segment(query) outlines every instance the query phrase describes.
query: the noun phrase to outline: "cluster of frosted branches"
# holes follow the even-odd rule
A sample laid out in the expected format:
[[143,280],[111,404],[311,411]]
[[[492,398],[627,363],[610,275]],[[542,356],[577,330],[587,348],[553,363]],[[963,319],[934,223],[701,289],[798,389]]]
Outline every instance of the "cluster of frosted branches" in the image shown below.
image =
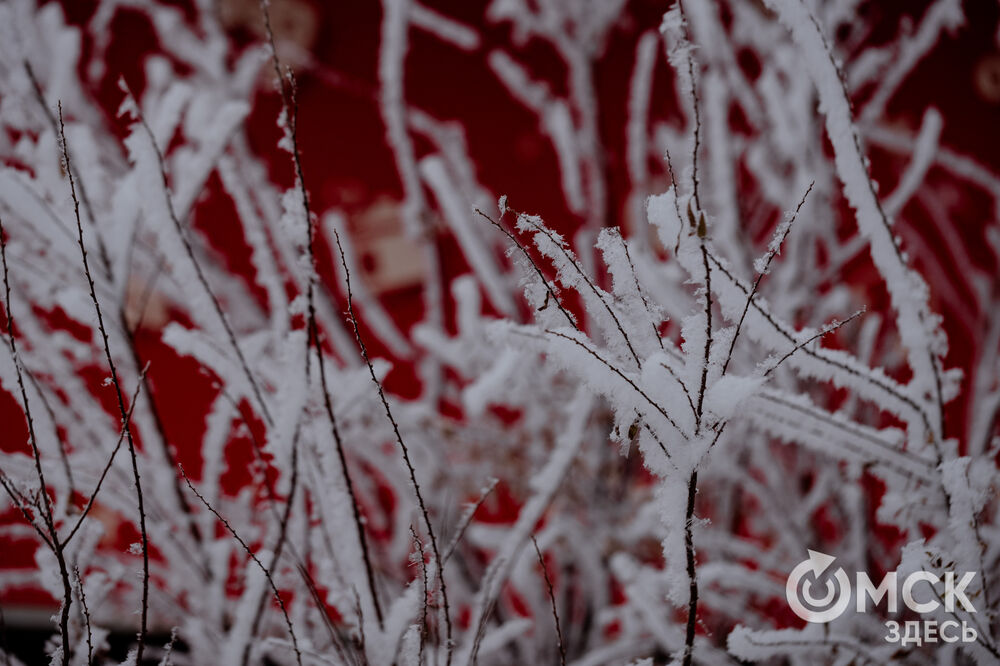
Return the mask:
[[[402,188],[402,226],[424,254],[423,320],[405,337],[363,279],[343,214],[314,209],[301,157],[296,80],[279,59],[263,6],[264,45],[235,54],[206,2],[190,18],[171,5],[142,4],[164,52],[145,61],[145,89],[135,96],[122,81],[121,139],[89,98],[87,77],[100,78],[104,37],[122,1],[103,2],[84,29],[67,26],[57,5],[14,0],[0,7],[0,203],[4,293],[0,382],[26,416],[25,441],[6,441],[0,456],[5,539],[32,547],[35,566],[0,572],[0,590],[39,586],[60,604],[50,648],[53,664],[103,663],[112,630],[137,631],[129,663],[466,664],[787,661],[792,664],[997,662],[996,416],[999,408],[997,292],[954,242],[946,256],[969,271],[968,284],[932,279],[933,289],[974,294],[976,309],[958,323],[979,354],[968,376],[946,365],[947,339],[925,278],[950,274],[906,215],[918,203],[946,237],[953,222],[932,188],[975,188],[1000,209],[1000,179],[968,158],[938,146],[943,118],[931,108],[914,136],[879,124],[887,102],[941,35],[964,21],[958,2],[939,0],[890,45],[869,46],[853,1],[684,2],[636,39],[624,132],[628,195],[616,227],[594,73],[609,35],[631,9],[623,2],[493,0],[483,20],[510,27],[510,42],[483,55],[500,85],[535,116],[555,155],[566,211],[580,224],[572,239],[502,196],[495,207],[461,126],[408,103],[405,71],[412,29],[472,54],[484,49],[477,29],[410,0],[383,2],[376,98]],[[796,628],[784,604],[784,578],[809,548],[835,554],[847,571],[978,571],[968,591],[979,612],[939,612],[977,627],[976,642],[923,647],[886,644],[883,612],[847,614],[825,627]],[[187,417],[165,409],[142,341],[150,337],[210,379],[209,406],[194,457],[173,441],[171,421]],[[295,179],[288,191],[271,183],[243,128],[260,77],[273,78],[281,103],[281,146]],[[229,270],[191,219],[211,179],[234,208],[252,268],[248,277]],[[407,402],[383,390],[388,363],[374,357],[375,343],[416,364],[423,392]],[[539,80],[517,54],[532,41],[545,42],[564,63],[565,86]],[[869,173],[869,146],[906,157],[895,187],[883,195]],[[434,229],[453,236],[472,271],[446,284]],[[888,296],[888,308],[867,309],[864,280],[849,273],[860,262]],[[508,523],[476,518],[501,493],[518,507]],[[652,113],[657,94],[678,100],[671,118]],[[947,417],[955,402],[969,415],[967,426]],[[657,68],[669,72],[670,91],[655,84]],[[81,32],[93,39],[85,64]],[[733,130],[733,108],[748,128]],[[996,233],[983,239],[996,258]]]

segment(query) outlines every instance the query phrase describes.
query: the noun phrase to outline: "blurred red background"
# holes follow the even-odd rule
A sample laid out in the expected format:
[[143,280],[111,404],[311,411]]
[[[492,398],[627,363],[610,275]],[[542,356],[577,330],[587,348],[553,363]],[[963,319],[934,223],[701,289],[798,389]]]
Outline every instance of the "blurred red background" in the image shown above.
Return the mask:
[[[403,193],[378,106],[377,62],[381,11],[379,2],[318,2],[287,0],[274,3],[276,35],[309,53],[314,61],[298,66],[300,137],[305,178],[316,210],[341,209],[361,253],[366,279],[404,333],[422,317],[420,271],[411,242],[403,235],[398,210]],[[428,1],[425,5],[477,28],[482,40],[477,48],[465,52],[412,29],[406,75],[408,99],[435,118],[460,122],[480,181],[496,195],[505,194],[521,209],[542,215],[550,226],[570,236],[584,221],[564,203],[556,155],[534,116],[512,97],[487,66],[486,55],[493,46],[511,44],[510,26],[485,20],[486,1]],[[994,172],[1000,172],[1000,60],[997,3],[966,1],[967,24],[953,34],[945,34],[908,78],[887,106],[887,123],[917,131],[925,107],[936,106],[945,118],[941,143],[970,156]],[[983,315],[967,281],[968,266],[942,250],[947,244],[940,234],[951,234],[979,267],[998,275],[993,256],[981,239],[994,214],[991,201],[969,188],[953,191],[951,227],[943,230],[930,222],[908,225],[901,233],[932,291],[932,307],[942,314],[951,345],[946,366],[972,368],[982,341],[973,323]],[[594,72],[608,201],[603,218],[608,225],[624,223],[629,185],[624,164],[629,77],[639,36],[658,25],[666,3],[633,0],[612,33]],[[150,373],[169,439],[178,446],[179,460],[187,469],[199,469],[198,448],[214,388],[195,361],[178,355],[160,340],[159,329],[174,313],[167,304],[139,333],[142,357],[151,362]],[[144,11],[123,5],[114,18],[103,78],[92,91],[109,128],[124,137],[127,124],[116,115],[123,96],[116,83],[121,76],[138,97],[145,87],[144,57],[159,51],[156,36]],[[253,270],[232,202],[214,178],[194,210],[193,224],[212,243],[216,260],[253,283]],[[293,176],[288,154],[277,149],[279,98],[267,76],[260,82],[246,130],[254,150],[266,162],[273,182],[290,187]],[[858,19],[871,26],[865,45],[891,40],[906,17],[918,20],[927,2],[861,2]],[[234,54],[261,39],[257,3],[252,0],[223,0],[218,8],[234,42]],[[556,53],[537,39],[516,50],[519,59],[558,94],[565,88],[565,66]],[[395,366],[385,382],[389,390],[404,398],[417,396],[421,389],[412,359],[394,358],[390,349],[370,336],[373,355],[392,359]],[[0,391],[1,445],[8,451],[26,440],[21,412],[12,396]],[[661,55],[650,113],[679,125],[670,72]],[[433,229],[446,282],[471,270],[447,227]],[[864,291],[873,309],[886,309],[887,299],[869,262],[860,261],[842,277]],[[907,161],[887,151],[871,148],[872,173],[888,192]],[[31,567],[35,544],[29,540],[0,544],[2,567]],[[81,26],[89,22],[97,3],[84,0],[62,0],[68,21]],[[962,398],[948,405],[948,435],[962,437],[968,419]],[[4,596],[4,607],[50,603],[42,594],[26,587]],[[765,238],[781,211],[750,210],[757,238]],[[334,277],[329,246],[318,248],[321,277],[332,284]],[[754,132],[736,104],[729,112],[732,131]],[[518,510],[509,500],[491,508],[491,519],[507,520]],[[93,51],[92,39],[85,37],[80,80]],[[751,76],[756,64],[754,53],[745,52],[739,62]],[[667,185],[664,163],[650,162],[651,174]],[[136,540],[131,527],[122,523],[119,545]],[[232,490],[249,482],[249,475],[229,474]],[[872,91],[864,88],[856,93],[855,106],[862,109]],[[234,441],[232,463],[251,456]],[[911,203],[907,219],[921,220],[919,203]],[[176,2],[190,16],[196,11],[192,3]],[[453,326],[452,303],[446,300],[446,319]],[[69,326],[53,314],[53,327]],[[417,139],[417,157],[428,151]],[[18,520],[15,510],[1,519]]]

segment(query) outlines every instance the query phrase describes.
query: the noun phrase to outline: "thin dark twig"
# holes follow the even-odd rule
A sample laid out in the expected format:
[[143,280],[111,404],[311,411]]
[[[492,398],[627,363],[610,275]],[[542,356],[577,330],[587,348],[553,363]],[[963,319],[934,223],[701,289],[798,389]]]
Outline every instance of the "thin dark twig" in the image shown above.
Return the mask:
[[643,426],[657,444],[666,457],[668,463],[677,471],[677,467],[674,463],[671,455],[662,440],[658,437],[653,428],[643,421],[642,424]]
[[688,494],[685,518],[685,540],[686,568],[689,581],[689,596],[687,614],[685,644],[682,663],[686,666],[692,665],[693,650],[697,621],[698,587],[694,544],[693,543],[693,522],[697,485],[698,472],[697,467],[692,471],[688,484]]
[[[244,410],[222,386],[217,386],[220,392],[236,412],[242,424],[246,427],[255,457],[263,470],[263,487],[269,501],[268,505],[275,518],[279,523],[283,521],[283,512],[279,512],[274,505],[280,502],[271,480],[268,476],[266,468],[266,463],[261,445]],[[314,580],[306,568],[302,559],[290,542],[288,547],[295,562],[296,569],[305,583],[331,639],[340,656],[344,657],[342,646],[342,638],[331,622],[322,597],[319,593]],[[298,442],[298,429],[294,439]]]
[[[97,231],[96,219],[86,189],[86,185],[78,173],[74,173],[77,183],[81,204],[90,224],[94,229],[100,257],[105,274],[110,278],[112,274],[110,256],[103,238]],[[40,84],[30,63],[25,59],[24,64],[26,72],[31,83],[36,100],[40,105],[53,132],[58,137],[61,133],[60,126],[61,120],[57,118],[46,101]]]
[[540,550],[535,536],[532,534],[530,537],[533,544],[540,567],[546,584],[556,631],[560,665],[565,666],[566,662],[566,654],[560,620],[554,590],[544,559]]
[[672,161],[669,150],[665,150],[665,157],[669,174],[674,191],[673,202],[678,222],[678,233],[674,248],[674,255],[676,256],[679,250],[681,235],[683,228],[683,218],[681,214],[679,203],[679,185],[674,170]]
[[320,351],[321,347],[319,342],[315,317],[310,313],[309,322],[310,332],[316,352],[325,410],[330,423],[341,472],[344,477],[347,492],[351,499],[353,517],[365,567],[367,583],[374,606],[377,620],[381,629],[384,620],[375,582],[375,578],[365,531],[363,517],[347,462],[344,444],[335,414],[327,381],[324,359]]
[[194,486],[182,467],[179,467],[181,476],[191,491],[210,512],[219,520],[230,534],[258,567],[265,576],[282,613],[293,644],[297,662],[301,666],[302,662],[301,655],[296,636],[282,596],[277,587],[271,574],[244,540],[239,535],[229,522],[222,516]]
[[453,648],[452,643],[452,623],[442,560],[438,546],[436,536],[409,453],[409,449],[404,442],[381,383],[377,377],[362,336],[354,309],[350,274],[338,231],[334,230],[334,235],[345,277],[345,283],[347,294],[348,313],[364,360],[368,368],[372,380],[375,385],[387,418],[391,425],[408,471],[432,546],[440,586],[446,626],[446,648],[447,652],[446,663],[450,666]]
[[707,386],[707,375],[709,366],[712,340],[712,307],[711,284],[711,273],[705,239],[701,238],[700,243],[705,273],[705,285],[704,289],[705,301],[706,335],[702,368],[696,408],[696,433],[700,430],[704,399]]
[[15,332],[15,322],[13,312],[6,248],[6,232],[2,219],[0,219],[0,257],[2,261],[5,297],[6,323],[9,351],[15,368],[18,386],[24,408],[29,434],[29,443],[31,447],[33,460],[39,481],[44,508],[43,518],[50,532],[53,542],[58,542],[52,523],[53,519],[47,484],[41,462],[41,456],[38,447],[34,424],[20,360]]
[[195,275],[204,292],[208,297],[222,325],[230,345],[235,353],[239,364],[261,409],[262,415],[269,425],[273,425],[273,421],[259,385],[236,338],[235,333],[196,256],[192,244],[188,238],[186,232],[175,211],[168,179],[165,159],[154,134],[138,104],[134,104],[133,111],[146,134],[156,157],[167,212],[194,270]]
[[444,563],[447,563],[456,550],[465,532],[471,523],[473,518],[480,507],[499,482],[497,478],[493,478],[483,490],[478,498],[473,504],[469,505],[459,520],[458,528],[454,536],[444,550]]
[[[134,333],[141,326],[152,289],[156,279],[166,262],[165,258],[160,257],[151,280],[146,285],[141,300],[142,306],[134,329],[129,329],[124,301],[119,308],[118,314],[137,370],[143,365],[140,359]],[[95,215],[87,193],[85,183],[78,173],[74,172],[79,194],[81,206],[93,228],[104,273],[110,280],[113,275],[109,252],[102,236],[98,231]],[[176,468],[176,460],[168,440],[161,416],[147,378],[144,382],[144,390],[149,397],[150,409],[156,431],[165,456],[171,469]],[[25,61],[25,68],[33,87],[36,99],[42,108],[54,132],[59,135],[59,121],[45,101],[43,91],[29,62]],[[175,475],[173,482],[175,494],[182,512],[187,518],[189,531],[197,544],[202,541],[196,525],[191,518],[191,511],[178,480]],[[69,145],[63,145],[64,150],[69,154]],[[72,494],[72,477],[70,480]],[[41,396],[46,405],[45,398]]]
[[782,232],[779,238],[776,234],[771,242],[763,268],[758,275],[750,291],[733,335],[724,365],[721,374],[724,376],[733,355],[735,346],[753,299],[763,278],[767,274],[773,259],[780,250],[809,194],[815,185],[815,181],[812,181],[799,203],[787,225],[779,226],[775,233]]
[[[697,620],[698,586],[693,537],[693,519],[695,499],[697,492],[697,464],[692,470],[688,485],[688,500],[685,524],[685,543],[687,574],[689,579],[689,591],[688,612],[683,659],[683,666],[691,666]],[[707,378],[712,340],[712,315],[711,276],[705,239],[702,234],[700,245],[705,273],[705,288],[706,338],[696,413],[696,433],[701,429],[703,404],[707,383]]]
[[654,337],[657,341],[661,349],[664,349],[664,344],[656,323],[653,318],[653,313],[648,300],[642,290],[634,263],[631,257],[629,246],[619,228],[613,228],[611,233],[615,233],[621,242],[625,255],[631,271],[637,294],[639,295],[650,318],[650,324],[653,331]]
[[764,377],[768,377],[776,369],[787,359],[795,353],[817,339],[825,335],[838,329],[866,312],[866,308],[862,308],[843,321],[834,321],[829,325],[824,327],[818,332],[810,337],[806,340],[798,344],[783,356],[773,365],[765,371]]
[[[261,7],[266,33],[271,52],[271,62],[280,87],[281,98],[291,144],[291,151],[301,203],[307,226],[307,240],[306,247],[309,270],[307,290],[307,346],[311,345],[316,353],[325,410],[329,420],[341,470],[352,506],[353,517],[365,567],[366,579],[379,627],[383,627],[384,618],[375,582],[375,577],[360,507],[348,465],[344,446],[333,407],[319,334],[314,300],[315,296],[316,269],[313,228],[309,195],[305,184],[297,133],[298,111],[297,90],[294,77],[289,71],[286,78],[283,74],[278,55],[266,0],[262,0]],[[307,374],[309,369],[308,352],[307,354]]]
[[520,219],[524,219],[538,231],[547,237],[553,244],[557,246],[579,275],[602,304],[609,315],[612,319],[623,338],[637,366],[641,367],[641,362],[620,320],[609,303],[605,299],[603,293],[597,287],[578,263],[562,241],[556,239],[549,229],[535,221],[532,217],[518,213]]
[[709,445],[705,450],[695,466],[695,469],[700,468],[702,462],[714,448],[722,436],[729,421],[727,420],[720,423],[715,426],[715,435]]
[[76,189],[69,154],[66,148],[65,130],[60,102],[59,109],[60,134],[67,174],[74,206],[78,237],[84,271],[97,317],[99,331],[101,334],[106,360],[109,366],[112,384],[114,388],[130,454],[138,502],[139,522],[142,548],[143,570],[141,621],[136,656],[136,663],[141,665],[147,631],[149,583],[149,559],[145,509],[137,457],[123,392],[112,353],[101,306],[96,294],[95,284],[91,271],[86,246],[84,240],[79,201],[76,195]]
[[669,415],[666,411],[647,394],[630,378],[619,369],[585,344],[574,338],[554,330],[546,329],[546,333],[572,342],[586,351],[609,369],[611,370],[625,381],[648,403],[653,407],[687,440],[687,437],[679,426]]
[[7,475],[0,469],[0,486],[2,486],[27,523],[31,526],[46,545],[50,548],[54,547],[49,535],[36,523],[34,518],[29,510],[29,502],[17,489]]
[[699,209],[701,208],[699,192],[698,161],[698,157],[700,150],[700,136],[701,124],[697,93],[693,73],[693,58],[689,58],[688,64],[692,83],[692,93],[694,101],[694,113],[695,119],[694,136],[693,159],[693,191],[695,202]]
[[41,383],[28,368],[22,368],[39,398],[53,426],[53,433],[57,442],[61,461],[68,485],[67,490],[68,497],[72,498],[76,491],[75,484],[67,452],[68,446],[63,433],[58,424],[55,413],[49,400],[46,396]]
[[[331,641],[340,657],[346,661],[346,654],[344,648],[348,641],[346,641],[341,630],[334,626],[328,614],[325,609],[326,604],[313,579],[301,561],[296,561],[296,568],[304,581],[316,607],[320,610],[320,615],[331,639]],[[352,657],[356,656],[351,652]]]
[[88,655],[87,662],[88,666],[93,663],[93,653],[92,636],[91,619],[86,600],[83,581],[78,568],[74,566],[74,574],[77,582],[78,590],[78,594],[81,602],[82,612],[85,624],[86,632],[86,639],[88,651]]
[[677,375],[674,370],[665,363],[661,361],[660,364],[680,386],[687,400],[692,411],[692,414],[697,415],[697,411],[690,393],[687,387],[681,379]]
[[[71,658],[71,647],[69,639],[69,618],[72,601],[72,588],[63,549],[60,545],[47,485],[42,467],[31,408],[26,389],[16,339],[6,247],[6,232],[0,218],[0,257],[2,261],[7,331],[10,355],[15,368],[18,387],[22,400],[29,433],[29,442],[40,488],[41,502],[39,506],[42,520],[48,532],[48,539],[31,518],[26,508],[20,508],[24,516],[42,537],[44,542],[50,547],[57,561],[63,588],[63,598],[59,624],[62,643],[62,665],[68,666]],[[3,485],[12,498],[17,495],[8,487],[5,479]]]
[[555,303],[572,327],[579,331],[581,330],[575,319],[567,309],[563,305],[555,292],[555,288],[549,283],[541,269],[533,259],[525,246],[511,233],[498,222],[494,220],[477,207],[474,211],[487,220],[494,226],[500,230],[523,254],[527,259],[541,281],[547,292],[547,301],[550,297]]
[[[274,575],[286,544],[289,524],[298,486],[299,471],[298,460],[300,426],[297,423],[292,442],[290,487],[283,511],[279,519],[279,533],[268,570],[270,575]],[[243,658],[243,665],[248,662],[251,648],[252,638],[256,636],[264,611],[266,596],[262,594],[255,613],[250,632],[250,639],[244,647]]]
[[[872,385],[880,389],[890,396],[911,408],[922,420],[925,428],[930,428],[929,418],[925,411],[913,399],[899,391],[885,381],[859,372],[845,363],[828,357],[818,351],[803,348],[802,352],[823,363],[852,375],[859,380]],[[788,341],[793,343],[797,342],[793,331],[788,329],[784,324],[773,317],[755,298],[751,303],[751,307],[761,315],[774,329],[778,333]],[[715,268],[719,271],[728,279],[730,283],[745,294],[749,294],[750,290],[717,258],[709,251],[709,258]]]
[[286,78],[282,73],[269,14],[267,0],[262,0],[261,7],[265,26],[265,30],[271,51],[271,62],[280,86],[282,101],[289,127],[289,132],[292,144],[292,154],[298,187],[309,230],[308,247],[311,260],[313,249],[313,232],[310,213],[310,202],[308,193],[305,183],[298,141],[297,127],[298,115],[297,93],[294,75],[289,71]]
[[358,648],[361,654],[365,654],[366,638],[364,617],[363,610],[361,606],[360,597],[355,586],[351,586],[354,598],[356,613],[358,619],[358,623],[357,627],[358,631],[358,637],[357,642]]
[[422,597],[419,645],[417,664],[422,665],[428,625],[427,626],[428,604],[428,573],[426,563],[426,557],[423,545],[411,523],[410,528],[410,532],[419,556],[422,575]]
[[[694,72],[694,57],[688,52],[688,68],[694,117],[693,176],[693,194],[695,204],[699,210],[699,221],[696,231],[699,238],[705,274],[705,304],[706,336],[703,361],[695,415],[696,434],[701,430],[704,399],[707,383],[712,341],[712,308],[711,275],[706,244],[707,231],[699,193],[698,160],[700,149],[701,124],[699,99]],[[688,497],[685,527],[685,543],[687,574],[689,579],[689,589],[688,612],[682,666],[691,666],[697,620],[698,587],[692,525],[697,487],[697,465],[692,469],[688,484]],[[678,0],[678,6],[684,20],[685,38],[690,42],[683,4],[683,0]]]
[[[942,382],[938,356],[931,345],[926,350],[928,355],[935,383],[938,418],[938,433],[931,431],[933,438],[933,445],[938,464],[942,462],[943,456],[940,439],[944,437],[944,404]],[[891,244],[898,263],[909,271],[909,266],[905,255],[892,229],[892,224],[884,209],[876,188],[875,180],[868,175],[866,182],[883,228]],[[833,52],[824,32],[812,11],[805,7],[807,13],[826,54],[837,75],[844,98],[847,101],[849,112],[851,108],[851,95],[842,68]],[[867,160],[859,135],[854,129],[853,120],[851,119],[851,136],[857,155],[863,163]],[[926,324],[927,314],[924,307],[916,307],[916,313],[921,325]],[[949,509],[951,504],[950,491],[944,489]]]
[[[67,546],[79,529],[92,508],[101,489],[103,483],[125,438],[125,430],[124,425],[119,432],[117,442],[102,472],[94,489],[90,495],[87,503],[70,532],[61,542],[62,547]],[[140,389],[144,384],[140,379],[135,388],[125,420],[126,424],[131,422],[131,418],[136,404]],[[148,368],[148,364],[141,372],[144,377]]]
[[[693,154],[693,194],[697,207],[701,209],[699,194],[698,159],[700,148],[700,139],[701,123],[699,105],[699,99],[694,72],[694,59],[689,49],[687,56],[688,71],[690,83],[694,121],[693,135],[694,139]],[[678,0],[678,8],[682,16],[685,35],[684,39],[687,43],[691,44],[687,23],[687,19],[682,0]]]

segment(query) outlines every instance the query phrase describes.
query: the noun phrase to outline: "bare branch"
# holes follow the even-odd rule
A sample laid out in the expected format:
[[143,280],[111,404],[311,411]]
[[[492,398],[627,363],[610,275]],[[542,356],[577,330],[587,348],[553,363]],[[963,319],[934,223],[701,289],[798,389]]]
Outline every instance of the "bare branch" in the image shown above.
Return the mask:
[[281,610],[290,636],[292,641],[297,663],[301,666],[302,662],[297,640],[284,600],[275,583],[271,573],[264,565],[248,545],[239,535],[232,526],[196,489],[182,467],[180,472],[189,489],[201,502],[221,523],[263,573]]
[[745,318],[763,277],[767,274],[771,263],[774,257],[780,250],[810,192],[811,192],[816,181],[812,181],[795,210],[792,217],[786,225],[779,225],[769,247],[762,269],[759,273],[747,297],[745,305],[733,335],[721,375],[725,375],[730,361]]
[[[132,463],[133,477],[137,494],[143,565],[142,602],[140,626],[136,656],[136,663],[141,664],[147,631],[149,582],[149,559],[145,509],[137,457],[129,417],[129,411],[126,407],[123,392],[112,353],[102,311],[91,272],[83,232],[83,227],[80,214],[80,204],[76,194],[75,182],[69,154],[66,148],[66,141],[61,104],[59,108],[60,136],[62,149],[74,207],[79,246],[85,275],[89,286],[91,300],[96,313],[106,359],[111,375],[111,381],[114,388]],[[68,644],[64,648],[64,654],[68,656]]]
[[442,560],[438,547],[435,533],[409,453],[409,449],[404,442],[381,383],[377,377],[362,336],[353,306],[350,274],[338,231],[334,230],[334,235],[345,277],[345,284],[347,292],[348,314],[354,330],[362,355],[369,370],[370,376],[376,388],[387,418],[391,425],[401,452],[430,538],[438,576],[445,616],[447,652],[446,664],[450,665],[453,651],[452,638],[452,623]]
[[531,540],[545,581],[550,602],[556,630],[559,655],[559,662],[561,666],[565,666],[566,662],[566,653],[558,610],[553,587],[545,562],[534,535],[531,535]]

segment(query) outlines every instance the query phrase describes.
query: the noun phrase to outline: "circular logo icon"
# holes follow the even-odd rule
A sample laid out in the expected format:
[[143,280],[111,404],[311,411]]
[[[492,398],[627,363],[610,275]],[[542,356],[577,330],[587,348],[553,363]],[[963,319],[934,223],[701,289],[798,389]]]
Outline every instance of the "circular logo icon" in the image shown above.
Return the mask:
[[[796,615],[810,623],[828,623],[841,615],[850,603],[850,581],[846,572],[840,567],[825,579],[825,584],[820,584],[824,573],[833,564],[835,557],[815,551],[808,550],[809,558],[799,563],[791,572],[786,583],[786,598],[790,607]],[[824,588],[818,592],[813,589],[817,587]]]

